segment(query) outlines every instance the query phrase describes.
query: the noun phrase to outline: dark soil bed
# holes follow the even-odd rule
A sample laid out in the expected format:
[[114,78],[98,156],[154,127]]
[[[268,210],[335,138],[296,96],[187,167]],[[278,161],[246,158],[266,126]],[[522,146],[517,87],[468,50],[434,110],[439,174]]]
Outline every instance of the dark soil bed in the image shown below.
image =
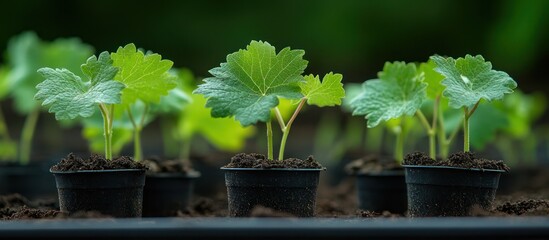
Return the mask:
[[145,165],[139,162],[134,161],[131,157],[123,156],[110,160],[106,160],[104,156],[93,154],[88,158],[83,158],[72,153],[70,153],[67,157],[63,158],[59,163],[51,167],[51,170],[56,171],[67,171],[90,170],[96,170],[119,169],[147,169]]
[[435,161],[424,153],[420,152],[416,152],[414,153],[408,154],[405,156],[403,164],[406,165],[436,166],[441,166],[458,167],[470,169],[488,169],[503,170],[507,172],[511,169],[501,160],[490,160],[477,157],[475,153],[469,152],[459,152],[452,154],[445,160],[439,160]]
[[143,161],[143,164],[148,167],[148,173],[152,174],[157,173],[176,173],[191,174],[195,173],[190,163],[186,161],[180,160],[163,160],[159,158],[150,158]]
[[223,167],[230,168],[263,168],[267,169],[274,168],[288,168],[317,169],[321,169],[322,165],[315,160],[310,155],[307,159],[303,160],[295,158],[289,158],[282,161],[275,161],[267,159],[264,155],[255,153],[239,153],[231,158],[231,162]]
[[388,157],[384,157],[376,155],[369,155],[353,161],[349,163],[345,166],[345,170],[348,174],[371,173],[378,173],[384,171],[404,170],[401,164],[400,164],[392,158]]

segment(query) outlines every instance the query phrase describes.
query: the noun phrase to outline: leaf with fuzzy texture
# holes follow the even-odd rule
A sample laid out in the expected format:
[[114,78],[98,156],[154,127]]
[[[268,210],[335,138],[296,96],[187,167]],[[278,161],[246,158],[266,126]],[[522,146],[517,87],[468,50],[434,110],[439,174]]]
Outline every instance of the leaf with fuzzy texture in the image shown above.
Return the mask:
[[450,57],[446,58],[439,56],[432,56],[431,58],[438,66],[434,69],[446,78],[440,83],[446,87],[442,94],[449,99],[449,105],[454,108],[469,107],[473,107],[476,103],[482,99],[490,101],[503,98],[504,94],[513,92],[513,89],[517,87],[517,83],[506,73],[501,71],[492,70],[492,64],[488,62],[480,55],[475,56],[467,55],[463,58],[454,59]]
[[420,73],[423,73],[424,77],[424,82],[427,83],[426,93],[428,98],[433,99],[437,98],[436,97],[441,95],[444,89],[444,87],[441,83],[441,82],[444,78],[445,77],[436,71],[435,72],[436,65],[434,61],[433,60],[429,60],[429,61],[420,64],[419,69]]
[[157,54],[149,54],[145,55],[142,51],[137,50],[135,44],[129,44],[124,47],[119,47],[117,51],[111,55],[113,62],[113,66],[118,67],[119,71],[114,79],[125,84],[126,86],[122,93],[122,104],[127,106],[133,103],[138,99],[147,103],[158,103],[161,97],[167,95],[169,91],[177,86],[176,81],[177,77],[170,73],[169,71],[173,64],[171,60],[161,59],[161,55]]
[[302,59],[304,50],[291,50],[287,47],[283,49],[277,54],[274,47],[266,42],[252,41],[245,50],[240,50],[227,56],[227,62],[218,67],[211,69],[210,73],[214,76],[204,80],[205,83],[201,84],[194,93],[203,94],[207,99],[206,107],[212,108],[211,113],[213,117],[228,117],[233,116],[244,126],[252,125],[259,121],[266,122],[270,119],[270,111],[279,104],[278,97],[297,99],[303,97],[298,84],[303,81],[302,74],[307,65],[307,61]]
[[42,81],[42,76],[36,70],[43,67],[58,68],[65,68],[81,78],[85,77],[80,70],[81,64],[87,60],[87,58],[93,54],[93,48],[86,44],[75,38],[57,39],[52,42],[41,41],[36,34],[30,32],[26,32],[11,39],[8,45],[6,67],[8,71],[7,81],[9,82],[9,91],[14,100],[15,109],[20,113],[27,114],[34,110],[38,104],[34,101],[30,101],[37,92],[36,85]]
[[363,83],[363,88],[361,93],[350,102],[353,109],[353,115],[365,115],[368,127],[371,128],[376,126],[380,123],[406,115],[413,115],[420,108],[425,97],[426,84],[422,80],[421,75],[417,75],[417,70],[415,64],[406,64],[403,62],[397,62],[391,63],[387,62],[384,67],[383,71],[378,74],[378,79],[369,80]]
[[108,52],[102,52],[97,59],[95,56],[89,58],[86,64],[82,65],[82,72],[90,79],[86,83],[78,76],[66,69],[41,68],[37,71],[46,79],[35,87],[39,90],[35,96],[36,100],[43,101],[42,105],[50,106],[49,111],[55,113],[56,119],[73,119],[79,116],[84,117],[88,117],[92,115],[96,109],[97,104],[115,104],[120,103],[120,97],[124,84],[113,80],[118,70],[111,65],[112,61]]
[[311,74],[304,77],[305,82],[298,83],[303,94],[307,99],[307,104],[312,105],[316,105],[320,107],[340,105],[342,100],[345,96],[345,91],[341,82],[343,77],[341,74],[334,73],[330,72],[324,76],[321,83],[319,76],[315,76]]

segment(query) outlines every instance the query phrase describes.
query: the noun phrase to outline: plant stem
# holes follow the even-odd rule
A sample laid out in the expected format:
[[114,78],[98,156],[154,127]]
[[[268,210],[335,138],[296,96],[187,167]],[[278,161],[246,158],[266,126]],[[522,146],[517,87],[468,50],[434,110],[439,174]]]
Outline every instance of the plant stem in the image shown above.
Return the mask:
[[141,125],[138,125],[135,120],[132,113],[130,108],[128,106],[127,111],[127,113],[134,130],[134,160],[139,161],[143,160],[142,159],[142,151],[140,137],[141,129]]
[[2,109],[0,107],[0,137],[2,137],[6,139],[7,140],[11,141],[11,139],[7,125],[5,119]]
[[464,135],[464,152],[468,152],[470,151],[469,138],[469,112],[468,107],[464,107],[464,121],[463,125]]
[[[112,125],[111,120],[112,120],[111,116],[113,116],[109,111],[105,105],[101,104],[99,106],[103,118],[104,128],[105,148],[105,157],[108,161],[112,159]],[[110,105],[113,107],[110,107],[112,113],[113,109],[114,111],[114,106]]]
[[284,154],[286,142],[292,125],[298,114],[306,102],[307,98],[302,98],[298,106],[294,112],[294,113],[288,122],[282,130],[283,134],[279,151],[279,155],[278,158],[280,161],[284,160]]
[[403,161],[404,143],[404,136],[402,126],[403,128],[403,123],[401,123],[400,127],[399,125],[399,130],[395,133],[396,137],[396,141],[395,148],[394,157],[396,161],[400,163]]
[[275,107],[275,115],[279,124],[281,129],[284,129],[286,126],[280,111],[278,107]]
[[20,146],[20,163],[23,165],[29,164],[31,152],[32,146],[32,142],[37,122],[39,117],[40,111],[40,106],[36,106],[32,111],[26,118],[22,131],[21,135]]
[[271,120],[269,119],[266,123],[267,132],[268,158],[269,160],[273,160],[273,136]]
[[426,128],[429,139],[429,155],[432,159],[436,159],[436,147],[435,138],[436,134],[435,130],[431,126],[424,115],[421,110],[417,110],[416,114],[424,126]]

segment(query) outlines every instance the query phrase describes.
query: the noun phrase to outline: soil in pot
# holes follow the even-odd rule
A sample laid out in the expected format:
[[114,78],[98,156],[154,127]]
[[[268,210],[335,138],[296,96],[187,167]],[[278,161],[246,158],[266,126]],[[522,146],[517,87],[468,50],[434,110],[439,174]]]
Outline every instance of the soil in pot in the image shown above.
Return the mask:
[[494,200],[500,174],[510,169],[501,161],[481,159],[476,157],[473,153],[467,152],[461,152],[453,154],[446,160],[440,161],[435,161],[424,154],[419,152],[406,155],[403,166],[406,168],[406,180],[408,191],[408,204],[410,216],[424,217],[427,216],[464,216],[471,215],[471,212],[476,206],[486,210],[490,209]]
[[70,213],[74,213],[80,211],[96,211],[116,217],[140,217],[142,212],[143,187],[145,183],[145,174],[146,166],[141,163],[135,161],[129,157],[121,157],[111,160],[107,160],[102,156],[95,154],[88,158],[84,159],[70,153],[66,158],[62,159],[58,164],[52,166],[50,170],[55,175],[58,190],[60,211]]
[[356,182],[356,188],[358,199],[358,208],[365,211],[381,212],[386,211],[403,214],[407,209],[407,193],[404,173],[404,169],[401,165],[391,158],[384,158],[374,155],[369,155],[351,162],[345,167],[348,173],[355,176]]
[[229,215],[239,217],[250,216],[254,207],[260,206],[272,209],[278,212],[283,212],[300,217],[310,217],[314,216],[316,201],[316,195],[320,172],[324,168],[310,156],[305,160],[294,158],[286,159],[282,161],[269,160],[263,155],[254,153],[250,154],[241,153],[231,158],[231,162],[221,169],[224,170],[227,189]]
[[176,216],[178,212],[185,211],[189,206],[192,199],[194,188],[194,180],[199,177],[200,173],[192,169],[189,164],[182,161],[174,160],[161,160],[157,158],[153,158],[143,162],[149,167],[146,178],[147,183],[144,188],[143,199],[143,217],[153,217]]

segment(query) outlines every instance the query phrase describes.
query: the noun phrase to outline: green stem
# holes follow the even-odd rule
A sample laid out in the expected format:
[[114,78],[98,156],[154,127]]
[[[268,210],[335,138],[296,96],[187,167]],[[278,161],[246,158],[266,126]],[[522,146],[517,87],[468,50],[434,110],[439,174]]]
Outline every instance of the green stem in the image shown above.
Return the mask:
[[[112,159],[112,128],[111,117],[112,115],[109,111],[105,105],[101,104],[99,106],[103,118],[104,128],[105,148],[105,157],[108,161]],[[110,106],[111,112],[115,109],[114,108],[111,104],[112,108]]]
[[273,160],[273,139],[272,124],[270,118],[266,123],[267,132],[268,158],[269,160]]
[[395,133],[396,137],[396,141],[394,155],[395,160],[399,163],[400,163],[403,161],[404,143],[404,136],[402,126],[403,125],[402,122],[400,127],[399,125],[399,130]]
[[34,133],[39,116],[40,112],[40,106],[34,108],[32,112],[27,116],[22,130],[20,144],[20,162],[23,166],[29,163]]
[[0,107],[0,137],[2,137],[9,141],[11,141],[11,138],[9,132],[2,109]]
[[464,107],[464,116],[465,114],[463,126],[464,134],[464,152],[468,152],[470,151],[469,134],[469,112],[468,107]]
[[[280,161],[284,160],[284,154],[286,142],[292,125],[298,114],[306,102],[307,98],[302,98],[298,106],[294,112],[294,113],[288,122],[282,130],[283,134],[279,151],[279,155],[278,158]],[[283,125],[285,124],[280,124]]]
[[416,114],[426,129],[429,139],[429,155],[432,159],[436,159],[436,145],[435,140],[436,133],[427,120],[425,116],[420,109],[416,113]]
[[179,151],[179,141],[175,140],[173,136],[173,132],[176,131],[176,125],[172,116],[165,116],[161,118],[160,117],[161,124],[162,138],[163,142],[162,142],[164,154],[164,157],[174,157],[178,155]]
[[187,162],[187,164],[190,160],[191,144],[191,140],[190,138],[188,139],[184,139],[182,142],[180,154],[180,158],[183,162]]
[[[141,129],[141,125],[138,125],[135,120],[132,113],[130,108],[128,106],[127,111],[127,113],[134,130],[134,160],[139,161],[141,161],[143,155],[142,150],[140,137]],[[141,121],[140,124],[142,123]]]

